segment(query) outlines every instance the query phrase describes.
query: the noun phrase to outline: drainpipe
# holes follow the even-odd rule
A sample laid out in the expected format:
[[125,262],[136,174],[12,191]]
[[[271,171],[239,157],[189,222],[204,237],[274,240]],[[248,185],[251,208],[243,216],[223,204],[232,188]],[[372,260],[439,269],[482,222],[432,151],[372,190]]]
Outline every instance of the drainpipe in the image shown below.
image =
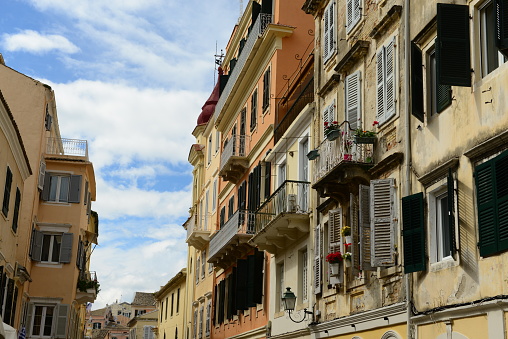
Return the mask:
[[[405,158],[405,196],[411,195],[411,172],[410,168],[411,164],[410,119],[411,115],[410,94],[410,47],[411,49],[410,38],[409,9],[410,0],[404,0],[404,23],[405,27],[404,32],[404,49],[405,63],[404,67],[405,77],[404,83],[405,97],[405,114],[406,112],[405,121]],[[412,326],[411,322],[412,312],[411,304],[412,296],[412,273],[405,274],[406,294],[407,332],[407,338],[412,339]]]

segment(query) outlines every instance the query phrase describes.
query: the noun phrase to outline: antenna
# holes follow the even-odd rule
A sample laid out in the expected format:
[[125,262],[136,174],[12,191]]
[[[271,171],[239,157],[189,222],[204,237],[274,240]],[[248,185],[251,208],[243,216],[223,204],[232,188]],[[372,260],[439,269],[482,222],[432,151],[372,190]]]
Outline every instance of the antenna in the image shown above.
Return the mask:
[[214,57],[215,57],[214,70],[214,87],[216,83],[216,81],[217,67],[221,65],[224,57],[224,55],[222,48],[219,55],[218,53],[217,50],[218,49],[217,44],[217,40],[216,42],[216,51]]

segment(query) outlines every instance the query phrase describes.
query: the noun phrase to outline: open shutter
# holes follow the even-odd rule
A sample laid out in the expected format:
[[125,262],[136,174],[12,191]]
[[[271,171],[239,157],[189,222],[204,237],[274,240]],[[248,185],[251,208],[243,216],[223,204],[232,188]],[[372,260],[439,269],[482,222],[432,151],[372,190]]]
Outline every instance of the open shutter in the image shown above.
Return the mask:
[[[340,209],[332,210],[328,213],[329,218],[328,221],[328,253],[336,252],[341,250],[341,239],[342,217],[342,209],[338,208]],[[342,282],[342,273],[337,276],[332,276],[331,267],[328,263],[328,271],[329,283],[333,285]]]
[[359,128],[359,120],[361,117],[361,91],[360,82],[361,74],[359,70],[346,78],[345,86],[346,90],[346,119],[349,123],[350,128],[355,129]]
[[252,3],[252,8],[251,25],[252,27],[255,23],[261,11],[261,5],[258,3],[254,1]]
[[256,260],[254,255],[249,255],[247,258],[248,269],[247,288],[247,307],[255,307],[256,303],[253,301],[254,297],[254,291],[256,279],[255,260]]
[[440,113],[447,107],[452,104],[452,90],[450,85],[446,85],[436,84],[436,113]]
[[404,257],[404,269],[405,273],[410,273],[425,270],[425,237],[424,220],[423,197],[423,193],[422,192],[402,198],[403,235]]
[[32,245],[31,252],[31,259],[37,261],[41,261],[42,251],[43,237],[43,233],[33,228],[32,233],[32,242],[31,247]]
[[353,0],[347,0],[346,3],[346,22],[347,34],[352,29],[353,25]]
[[456,251],[456,245],[455,222],[455,181],[451,169],[449,171],[447,178],[447,199],[448,207],[447,205],[448,215],[448,220],[450,239],[450,245],[451,255],[454,256]]
[[334,38],[334,20],[335,22],[334,9],[335,5],[332,0],[325,10],[323,14],[323,62],[327,61],[333,53],[335,43]]
[[436,52],[436,63],[438,84],[445,85],[471,87],[470,39],[469,18],[469,6],[465,5],[446,4],[437,3],[437,29]]
[[353,0],[353,27],[360,21],[361,17],[362,10],[361,5],[361,0]]
[[387,120],[395,114],[395,101],[396,95],[395,80],[395,68],[396,64],[395,53],[395,36],[391,41],[385,48],[385,64],[386,62],[385,70],[385,74],[386,78],[385,83],[386,89],[385,87],[386,95],[385,100],[386,105],[385,120]]
[[27,307],[26,320],[24,324],[21,324],[25,326],[26,330],[26,336],[28,337],[32,335],[32,327],[33,329],[32,322],[34,310],[34,304],[30,302]]
[[383,123],[385,119],[385,109],[386,111],[385,102],[385,75],[384,77],[385,69],[384,71],[385,65],[385,59],[384,48],[380,48],[376,55],[376,72],[377,94],[377,110],[376,114],[377,120],[381,123]]
[[47,201],[49,200],[50,190],[50,174],[47,172],[45,172],[45,176],[43,182],[43,187],[41,195],[42,200]]
[[71,175],[70,182],[69,199],[69,203],[80,203],[81,189],[81,182],[82,176],[80,175]]
[[256,250],[254,255],[255,259],[255,278],[254,276],[255,283],[254,288],[253,301],[257,304],[262,304],[263,286],[264,276],[263,274],[264,270],[264,266],[265,252]]
[[360,262],[359,243],[360,239],[358,211],[358,204],[357,197],[351,193],[350,196],[350,222],[352,242],[351,246],[349,250],[351,253],[351,258],[352,270],[353,274],[357,274],[360,266]]
[[499,235],[498,250],[504,250],[508,249],[508,169],[508,151],[505,151],[503,154],[497,157],[494,163],[494,169],[496,181],[496,194],[498,217],[498,229]]
[[62,263],[70,263],[72,255],[72,251],[73,235],[72,233],[64,233],[62,236],[62,241],[60,251],[60,255],[59,262]]
[[419,47],[413,42],[411,42],[411,101],[412,115],[422,122],[424,122],[424,106],[423,89],[423,70],[422,53]]
[[38,187],[41,191],[44,187],[45,178],[46,170],[46,164],[43,158],[40,163],[39,173],[38,180]]
[[322,271],[321,250],[321,227],[319,224],[315,229],[315,233],[314,254],[314,293],[319,295],[322,291],[321,282]]
[[502,54],[508,57],[508,0],[494,0],[495,5],[496,21],[496,45]]
[[371,227],[371,266],[376,267],[392,266],[395,264],[394,247],[394,199],[394,179],[390,178],[371,181],[370,193],[371,205],[370,203]]
[[66,338],[67,332],[67,320],[69,312],[69,305],[67,304],[60,304],[57,308],[56,329],[55,334],[55,338]]
[[493,254],[497,252],[497,216],[495,196],[495,177],[493,169],[492,162],[486,162],[476,167],[475,176],[477,195],[478,224],[479,234],[479,239],[480,255],[483,257]]
[[360,261],[362,270],[373,270],[373,267],[371,265],[371,248],[370,205],[370,186],[360,185],[359,190],[359,217],[360,239]]

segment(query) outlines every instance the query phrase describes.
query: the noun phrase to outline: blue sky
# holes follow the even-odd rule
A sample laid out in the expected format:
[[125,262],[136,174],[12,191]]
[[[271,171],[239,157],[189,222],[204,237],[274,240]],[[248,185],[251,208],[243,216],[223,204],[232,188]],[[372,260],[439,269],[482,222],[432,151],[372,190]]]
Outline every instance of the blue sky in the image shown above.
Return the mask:
[[90,269],[97,272],[102,289],[94,305],[94,310],[118,300],[131,302],[135,291],[155,292],[186,265],[185,231],[181,225],[187,218],[191,200],[191,168],[187,161],[188,152],[194,140],[191,134],[202,106],[213,88],[214,76],[214,53],[226,45],[240,12],[240,0],[215,0],[0,0],[0,49],[7,66],[50,85],[55,89],[61,137],[88,140],[90,159],[94,163],[97,185],[97,200],[92,207],[99,213],[100,225],[99,245],[94,249]]

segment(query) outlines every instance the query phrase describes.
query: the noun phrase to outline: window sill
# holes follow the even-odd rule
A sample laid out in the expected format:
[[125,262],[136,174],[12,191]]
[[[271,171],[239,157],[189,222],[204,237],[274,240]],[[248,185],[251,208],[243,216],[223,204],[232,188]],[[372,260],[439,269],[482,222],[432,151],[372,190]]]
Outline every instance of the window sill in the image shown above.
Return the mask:
[[63,266],[64,265],[60,263],[42,262],[37,262],[36,265],[38,267],[55,268],[62,268]]
[[431,263],[430,266],[430,272],[436,272],[458,266],[458,261],[456,261],[451,257],[448,257],[444,258],[440,261],[435,263]]

